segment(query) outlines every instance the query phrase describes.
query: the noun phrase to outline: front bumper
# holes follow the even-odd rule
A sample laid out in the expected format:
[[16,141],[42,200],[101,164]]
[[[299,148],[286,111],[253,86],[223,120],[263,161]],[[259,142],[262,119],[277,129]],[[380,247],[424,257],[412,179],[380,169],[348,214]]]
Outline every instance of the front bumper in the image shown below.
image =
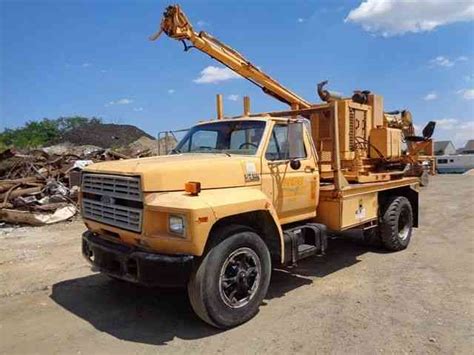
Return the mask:
[[173,287],[177,287],[186,285],[193,267],[194,261],[194,256],[188,255],[165,255],[145,251],[132,246],[116,243],[106,240],[87,230],[83,235],[82,240],[82,252],[85,258],[100,271],[111,276],[131,282],[148,286]]

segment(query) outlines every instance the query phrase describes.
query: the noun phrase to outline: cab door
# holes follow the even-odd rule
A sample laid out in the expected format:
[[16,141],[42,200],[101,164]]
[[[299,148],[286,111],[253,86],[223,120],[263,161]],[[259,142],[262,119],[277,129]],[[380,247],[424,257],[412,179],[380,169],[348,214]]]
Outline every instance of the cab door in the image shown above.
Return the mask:
[[[297,136],[290,136],[289,124],[282,121],[274,123],[262,159],[262,190],[272,201],[281,223],[283,224],[305,219],[315,217],[318,198],[319,184],[319,174],[314,150],[305,125]],[[300,144],[298,157],[290,157],[290,140],[295,144]]]

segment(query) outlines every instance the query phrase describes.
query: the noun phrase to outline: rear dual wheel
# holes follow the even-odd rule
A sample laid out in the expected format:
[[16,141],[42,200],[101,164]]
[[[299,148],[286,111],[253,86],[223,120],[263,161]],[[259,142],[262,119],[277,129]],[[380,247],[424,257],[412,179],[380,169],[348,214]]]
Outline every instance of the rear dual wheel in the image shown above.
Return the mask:
[[219,230],[214,234],[214,243],[194,271],[188,284],[188,293],[191,305],[198,316],[206,322],[216,327],[225,329],[236,326],[247,321],[256,315],[260,305],[268,289],[271,273],[271,261],[268,249],[263,240],[254,232],[242,226],[233,225]]
[[390,198],[384,206],[382,206],[382,214],[377,228],[374,228],[364,231],[363,238],[364,244],[374,246],[381,246],[390,251],[399,251],[407,248],[410,241],[413,227],[413,216],[412,207],[408,199],[402,196],[395,196]]
[[411,238],[413,225],[413,214],[412,207],[408,199],[402,196],[395,197],[392,197],[389,201],[382,217],[382,221],[379,227],[380,231],[381,240],[385,248],[392,251],[398,251],[407,248]]

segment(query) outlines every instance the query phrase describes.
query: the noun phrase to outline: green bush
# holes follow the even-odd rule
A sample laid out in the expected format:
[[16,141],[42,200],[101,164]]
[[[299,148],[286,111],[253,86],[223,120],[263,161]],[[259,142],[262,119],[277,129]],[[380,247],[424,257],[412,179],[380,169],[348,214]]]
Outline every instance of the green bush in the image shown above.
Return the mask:
[[32,148],[50,145],[56,143],[60,138],[63,133],[81,126],[89,124],[99,124],[103,121],[99,118],[94,117],[90,118],[78,116],[72,117],[62,117],[53,120],[46,118],[39,121],[28,121],[23,127],[15,129],[5,129],[0,135],[0,150],[13,146],[19,148]]

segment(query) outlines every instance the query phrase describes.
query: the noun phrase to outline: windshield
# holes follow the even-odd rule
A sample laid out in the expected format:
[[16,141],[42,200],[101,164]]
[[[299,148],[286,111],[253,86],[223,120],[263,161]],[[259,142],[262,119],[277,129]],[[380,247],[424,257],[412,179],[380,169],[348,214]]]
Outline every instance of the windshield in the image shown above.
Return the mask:
[[194,126],[172,152],[176,153],[223,153],[247,155],[254,155],[256,152],[260,143],[265,126],[265,122],[259,121],[224,121]]

